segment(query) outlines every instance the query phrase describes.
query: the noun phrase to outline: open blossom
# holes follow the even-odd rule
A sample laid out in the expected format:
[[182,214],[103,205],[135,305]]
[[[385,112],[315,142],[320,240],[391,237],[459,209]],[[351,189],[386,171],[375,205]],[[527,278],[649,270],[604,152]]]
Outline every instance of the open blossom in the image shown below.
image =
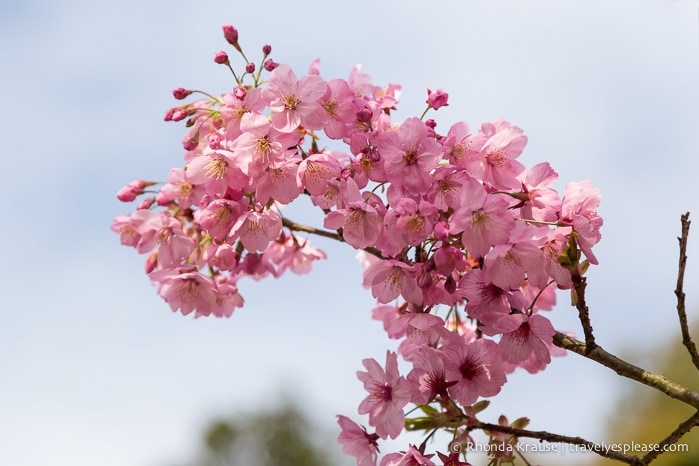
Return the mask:
[[349,244],[358,249],[364,248],[375,244],[377,240],[382,221],[381,217],[375,208],[368,202],[362,199],[361,195],[354,180],[350,178],[342,185],[346,202],[346,207],[328,213],[325,218],[324,225],[326,228],[335,229],[343,228],[343,237]]
[[362,402],[359,407],[359,414],[369,414],[369,423],[376,428],[377,435],[382,438],[395,438],[403,431],[405,416],[402,409],[409,402],[411,395],[410,385],[404,377],[399,375],[397,363],[397,353],[387,352],[385,370],[373,359],[363,359],[363,364],[368,372],[358,371],[356,376],[363,382],[365,390],[370,394]]
[[506,381],[506,377],[501,357],[496,343],[490,340],[480,339],[467,343],[463,337],[450,333],[446,337],[440,354],[442,358],[448,382],[456,382],[447,389],[452,397],[465,406],[469,406],[477,401],[479,397],[487,397],[497,395]]
[[471,256],[476,257],[484,256],[492,246],[506,243],[515,224],[515,220],[508,210],[509,205],[502,197],[487,193],[483,186],[475,182],[465,184],[462,193],[462,203],[460,208],[454,212],[450,219],[450,232],[455,233],[462,232],[461,240],[463,245]]
[[562,204],[561,215],[561,220],[565,223],[570,224],[578,235],[577,241],[590,263],[597,264],[598,262],[595,256],[592,252],[592,248],[601,238],[600,229],[603,223],[603,219],[597,213],[601,197],[599,190],[592,187],[591,182],[586,181],[577,183],[568,183],[565,188]]
[[383,260],[372,264],[364,273],[364,278],[363,282],[365,287],[371,287],[373,296],[381,303],[387,303],[395,299],[401,295],[409,302],[420,304],[422,300],[422,294],[420,290],[416,285],[415,279],[412,272],[412,268],[403,262],[395,260]]
[[153,282],[159,285],[158,292],[170,306],[173,312],[179,311],[186,315],[194,311],[205,313],[216,313],[217,304],[216,293],[216,286],[212,279],[195,271],[179,273],[170,269],[153,272],[150,276]]
[[384,132],[379,138],[378,145],[379,152],[384,160],[384,166],[388,180],[395,186],[401,186],[410,194],[417,195],[425,193],[431,183],[430,171],[435,168],[441,157],[441,147],[434,138],[429,138],[427,128],[423,122],[417,118],[411,118],[403,122],[397,130]]
[[375,434],[368,434],[365,428],[361,427],[357,424],[345,416],[337,415],[337,421],[342,430],[337,438],[338,443],[343,444],[343,452],[348,455],[353,456],[357,459],[357,466],[376,466],[378,451],[377,441],[379,437]]
[[483,145],[481,151],[485,156],[483,167],[482,179],[497,189],[505,189],[517,187],[521,184],[517,178],[524,170],[524,166],[515,159],[520,155],[527,143],[527,138],[521,129],[501,120],[491,124],[484,125],[485,133],[490,136]]
[[231,238],[240,238],[243,245],[248,251],[262,251],[266,249],[270,243],[278,237],[282,229],[282,221],[280,215],[273,211],[268,210],[263,212],[249,211],[239,217],[233,225],[230,232]]
[[493,326],[493,331],[503,335],[499,343],[500,351],[504,361],[517,364],[527,359],[532,355],[538,360],[547,365],[551,360],[549,348],[552,344],[552,339],[556,332],[549,320],[542,316],[536,315],[530,316],[526,314],[515,314],[501,317]]
[[279,65],[269,76],[269,85],[262,90],[262,96],[272,112],[272,126],[277,130],[288,133],[294,131],[300,126],[310,129],[321,129],[327,121],[327,115],[320,101],[326,92],[328,86],[319,75],[308,75],[299,80],[288,65]]

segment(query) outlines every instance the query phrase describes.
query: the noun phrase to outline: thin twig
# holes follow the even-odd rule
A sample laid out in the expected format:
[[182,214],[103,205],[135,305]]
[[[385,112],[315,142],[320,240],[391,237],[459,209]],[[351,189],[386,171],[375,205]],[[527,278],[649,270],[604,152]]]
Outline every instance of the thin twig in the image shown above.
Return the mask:
[[[282,222],[283,226],[293,231],[298,231],[312,234],[342,242],[346,242],[340,232],[336,232],[320,229],[302,224],[300,224],[286,218],[282,218]],[[362,250],[381,259],[384,259],[380,251],[374,247],[367,247]]]
[[591,350],[586,349],[586,344],[557,331],[552,340],[555,345],[573,352],[599,363],[613,370],[619,375],[631,379],[660,391],[669,396],[693,407],[699,410],[699,393],[689,389],[659,374],[647,371],[625,361],[606,351],[602,347],[597,346]]
[[681,237],[678,237],[680,253],[679,260],[677,283],[675,294],[677,298],[677,309],[682,335],[682,343],[687,349],[694,365],[699,371],[699,353],[693,340],[690,334],[685,305],[685,294],[683,290],[684,277],[687,259],[686,252],[688,239],[689,229],[691,222],[689,219],[689,211],[681,216],[682,230]]
[[531,438],[552,443],[559,443],[583,446],[586,450],[594,452],[601,456],[630,464],[638,464],[639,457],[624,454],[605,447],[580,437],[575,437],[557,434],[544,431],[534,431],[496,424],[479,422],[472,427],[490,432],[494,431],[512,435],[518,438]]
[[666,448],[677,443],[683,435],[699,424],[699,411],[697,411],[689,418],[680,424],[674,431],[661,441],[657,443],[658,447],[648,453],[641,458],[642,464],[649,464],[659,456],[666,451]]

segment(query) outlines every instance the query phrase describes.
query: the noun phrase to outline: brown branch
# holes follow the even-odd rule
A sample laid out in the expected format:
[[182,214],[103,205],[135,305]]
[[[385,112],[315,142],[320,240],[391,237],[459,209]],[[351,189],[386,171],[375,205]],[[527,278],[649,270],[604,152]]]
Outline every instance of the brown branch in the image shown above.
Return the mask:
[[578,309],[579,319],[583,328],[585,339],[585,349],[589,352],[593,350],[597,347],[589,314],[589,309],[585,301],[586,279],[587,278],[574,273],[573,279],[576,296],[576,308]]
[[694,365],[699,371],[699,353],[693,340],[690,334],[685,305],[685,294],[683,290],[684,277],[687,259],[686,252],[688,239],[689,229],[691,222],[689,219],[689,211],[681,216],[682,230],[681,237],[678,237],[680,253],[679,260],[677,283],[675,294],[677,298],[677,309],[682,335],[682,343],[687,349]]
[[[282,225],[292,231],[298,231],[312,234],[342,242],[346,242],[340,231],[336,232],[320,229],[302,224],[300,224],[286,218],[282,218]],[[362,249],[365,251],[381,259],[384,259],[380,251],[374,247],[369,247]]]
[[532,438],[551,443],[562,443],[574,445],[584,446],[586,450],[594,452],[601,456],[634,465],[640,464],[638,457],[629,455],[610,449],[580,437],[575,437],[556,434],[544,431],[534,431],[496,424],[479,422],[471,427],[491,432],[490,431],[499,432],[512,435],[518,438]]
[[558,331],[552,339],[555,345],[573,352],[599,363],[615,371],[617,374],[658,390],[672,398],[679,400],[699,410],[699,393],[689,389],[659,374],[647,371],[625,361],[606,351],[602,347],[597,346],[591,350],[587,349],[585,344]]
[[680,424],[674,431],[661,441],[657,443],[658,447],[641,458],[641,464],[645,465],[649,464],[659,456],[667,451],[673,451],[664,449],[677,443],[683,435],[699,424],[699,411],[697,411],[689,418]]

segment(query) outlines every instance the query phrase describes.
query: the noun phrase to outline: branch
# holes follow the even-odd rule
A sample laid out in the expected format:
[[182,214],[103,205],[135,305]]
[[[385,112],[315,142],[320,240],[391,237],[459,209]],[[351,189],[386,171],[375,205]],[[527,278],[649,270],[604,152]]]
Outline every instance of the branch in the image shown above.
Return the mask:
[[551,433],[544,431],[534,431],[495,424],[479,422],[472,427],[490,432],[491,431],[499,432],[512,435],[518,438],[532,438],[551,443],[563,443],[583,446],[588,450],[596,453],[601,456],[634,465],[638,464],[639,458],[618,452],[580,437],[574,437]]
[[597,347],[589,314],[589,309],[586,304],[585,298],[586,282],[586,278],[576,273],[573,275],[573,279],[576,296],[576,302],[575,304],[579,314],[579,319],[583,328],[585,339],[585,348],[588,353]]
[[675,294],[677,298],[677,309],[682,335],[682,343],[687,349],[694,365],[699,371],[699,353],[694,342],[691,337],[685,307],[685,295],[683,288],[684,277],[687,259],[686,252],[690,224],[689,215],[689,211],[681,216],[682,230],[681,237],[678,237],[680,253],[679,260],[677,283]]
[[675,382],[659,374],[647,371],[625,361],[606,351],[600,345],[589,350],[584,343],[557,331],[552,340],[555,345],[578,354],[601,364],[613,370],[619,375],[631,379],[660,391],[669,396],[693,407],[699,410],[699,393],[686,388]]
[[699,410],[692,415],[692,416],[682,423],[669,435],[664,439],[657,443],[658,447],[641,458],[641,464],[649,464],[660,455],[666,451],[665,448],[677,443],[683,435],[699,424]]
[[[282,225],[292,231],[298,231],[312,234],[342,242],[346,242],[341,233],[342,232],[336,232],[320,229],[302,224],[300,224],[286,218],[282,218]],[[384,259],[380,251],[374,247],[369,247],[362,249],[365,251],[381,259]]]

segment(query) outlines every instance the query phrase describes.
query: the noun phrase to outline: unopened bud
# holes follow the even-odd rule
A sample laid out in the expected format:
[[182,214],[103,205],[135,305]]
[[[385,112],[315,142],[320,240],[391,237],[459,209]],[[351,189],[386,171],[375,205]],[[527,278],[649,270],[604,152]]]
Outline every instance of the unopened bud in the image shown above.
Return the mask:
[[264,64],[264,68],[265,70],[270,72],[277,68],[279,64],[275,62],[271,59],[267,59]]
[[371,120],[373,113],[370,108],[369,108],[365,106],[357,112],[356,116],[358,121],[365,123]]
[[432,285],[432,278],[431,274],[427,273],[424,273],[418,277],[417,284],[419,288],[423,289],[427,288]]
[[210,148],[214,150],[216,150],[220,148],[220,143],[221,139],[219,134],[215,132],[211,132],[208,137],[208,143]]
[[239,50],[240,47],[238,43],[238,31],[234,26],[230,25],[223,25],[222,28],[224,37],[228,42],[230,44],[234,47]]
[[156,198],[152,197],[150,198],[142,200],[138,205],[137,204],[136,210],[146,210],[150,208],[154,203]]
[[148,274],[152,272],[157,266],[157,251],[153,253],[146,259],[145,264],[145,272]]
[[449,235],[449,226],[446,220],[440,220],[434,227],[433,232],[435,239],[439,241],[444,241],[448,239]]
[[234,89],[233,94],[238,100],[242,100],[246,97],[247,93],[247,91],[244,87],[240,86]]
[[444,286],[445,291],[446,291],[451,294],[452,294],[456,291],[457,285],[456,281],[452,275],[449,275],[445,281]]
[[178,100],[182,100],[191,95],[193,91],[184,89],[184,88],[179,87],[181,88],[177,88],[172,91],[173,93],[174,98]]
[[246,69],[245,67],[247,73],[252,74],[255,70],[255,64],[251,62],[249,62],[248,64],[247,62]]
[[184,140],[183,141],[183,148],[188,151],[195,150],[198,145],[198,137],[191,137],[191,138],[186,136]]
[[227,64],[229,63],[229,59],[227,53],[223,51],[220,51],[215,54],[214,58],[214,62],[218,64]]
[[436,110],[444,106],[448,106],[448,94],[440,89],[438,89],[435,91],[428,89],[428,97],[426,102],[428,105]]
[[429,120],[425,121],[425,125],[430,128],[434,129],[437,125],[436,121],[433,119],[427,119]]
[[272,49],[271,45],[267,44],[263,46],[262,50],[265,57],[266,57],[271,53]]

